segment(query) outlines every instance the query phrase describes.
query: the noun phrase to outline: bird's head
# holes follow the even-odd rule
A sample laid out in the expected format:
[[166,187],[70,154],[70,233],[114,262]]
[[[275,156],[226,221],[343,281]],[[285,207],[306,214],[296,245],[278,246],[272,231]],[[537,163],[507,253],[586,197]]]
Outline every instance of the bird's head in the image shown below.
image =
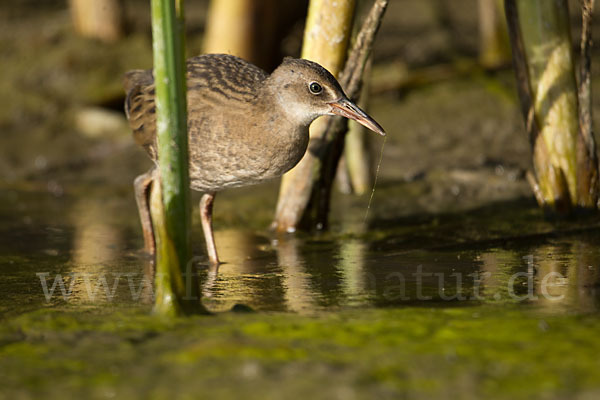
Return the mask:
[[371,130],[385,136],[385,132],[381,126],[348,98],[338,82],[331,73],[317,63],[302,59],[295,59],[287,57],[283,62],[267,79],[267,84],[272,96],[288,116],[299,123],[308,125],[316,118],[323,115],[339,115],[356,121]]

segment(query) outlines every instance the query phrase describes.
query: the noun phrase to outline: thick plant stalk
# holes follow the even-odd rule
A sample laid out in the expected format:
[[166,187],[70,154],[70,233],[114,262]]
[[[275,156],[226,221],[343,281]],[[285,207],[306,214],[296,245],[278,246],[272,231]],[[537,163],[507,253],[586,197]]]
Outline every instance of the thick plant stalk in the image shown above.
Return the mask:
[[567,213],[575,206],[595,208],[595,190],[589,190],[592,185],[586,174],[582,172],[582,164],[586,172],[596,168],[588,153],[580,151],[582,139],[580,131],[578,101],[574,65],[571,52],[571,41],[567,1],[506,0],[505,5],[522,108],[533,151],[534,174],[528,175],[538,202],[545,208],[562,214]]
[[269,68],[272,60],[272,54],[276,46],[277,15],[282,3],[278,0],[211,0],[207,21],[207,25],[204,43],[204,53],[228,53],[242,58],[264,68]]
[[123,8],[120,0],[69,0],[71,16],[75,29],[80,35],[109,42],[115,41],[121,38],[124,33],[124,29]]
[[245,59],[252,62],[256,62],[253,52],[253,44],[256,40],[255,21],[252,10],[254,6],[254,0],[211,0],[207,19],[207,23],[204,44],[204,53],[229,53]]
[[[340,71],[346,58],[348,44],[351,32],[355,6],[355,0],[311,0],[309,7],[306,23],[302,53],[302,58],[309,59],[317,62],[327,69],[336,77]],[[281,232],[294,232],[308,205],[316,175],[321,167],[322,160],[308,150],[304,157],[297,166],[282,177],[275,219],[272,226]],[[310,133],[311,141],[320,141],[325,134],[329,117],[317,119],[310,127]]]
[[187,274],[188,294],[182,277],[190,261],[189,251],[190,245],[189,223],[190,219],[186,90],[185,76],[183,8],[181,0],[151,0],[156,103],[157,133],[160,185],[153,185],[151,212],[155,231],[156,249],[155,311],[161,314],[174,315],[192,311],[198,306],[197,285],[193,280],[191,274]]
[[[371,188],[373,184],[373,176],[372,163],[369,146],[369,141],[370,133],[367,128],[359,124],[350,124],[345,138],[344,157],[345,163],[343,163],[348,175],[351,193],[358,195],[362,195],[368,192]],[[366,79],[362,88],[358,105],[364,110],[368,110],[369,79]],[[369,75],[370,65],[370,61],[365,71],[365,75]],[[341,168],[342,164],[341,162],[338,168]]]
[[[279,200],[275,218],[272,227],[281,232],[294,232],[302,219],[308,219],[313,211],[315,227],[321,229],[326,227],[329,205],[330,195],[337,166],[344,147],[344,138],[347,127],[347,120],[340,118],[329,118],[324,120],[327,124],[322,130],[316,131],[311,141],[306,155],[301,163],[306,162],[301,173],[293,170],[292,178],[282,181]],[[363,73],[377,32],[388,4],[388,0],[375,0],[371,9],[361,28],[349,57],[339,78],[340,83],[351,100],[356,100],[360,91]],[[309,202],[312,198],[313,209],[309,207]]]
[[[317,182],[313,186],[313,195],[316,212],[315,226],[320,229],[327,228],[331,196],[331,192],[337,167],[343,151],[348,124],[348,120],[341,118],[333,118],[322,141],[312,144],[310,151],[318,156],[322,161],[323,166],[316,178]],[[375,0],[375,1],[358,34],[351,53],[340,76],[340,83],[345,89],[347,95],[352,101],[357,101],[361,89],[363,74],[368,61],[375,38],[380,26],[388,4],[388,0]]]
[[[371,167],[371,158],[369,148],[368,138],[370,134],[366,128],[352,124],[349,128],[345,140],[344,156],[345,158],[345,167],[347,171],[350,185],[350,193],[361,196],[371,190],[373,183],[373,171]],[[364,110],[367,108],[362,103],[357,104]]]
[[510,62],[510,47],[506,25],[506,21],[504,17],[503,4],[503,0],[478,0],[480,41],[479,50],[479,60],[484,67],[491,68],[496,68],[505,65]]
[[579,96],[579,116],[580,134],[578,138],[578,163],[577,168],[578,190],[578,206],[585,208],[596,208],[598,200],[598,161],[596,153],[596,145],[593,132],[592,119],[591,74],[591,56],[592,38],[591,34],[592,22],[592,16],[594,5],[594,0],[582,0],[582,24],[581,51],[578,98]]
[[168,231],[168,223],[163,202],[162,189],[160,184],[154,184],[151,189],[150,206],[156,244],[156,252],[154,282],[154,311],[159,314],[173,316],[189,314],[197,311],[194,303],[198,303],[197,283],[192,272],[192,263],[179,263],[180,255],[175,242]]

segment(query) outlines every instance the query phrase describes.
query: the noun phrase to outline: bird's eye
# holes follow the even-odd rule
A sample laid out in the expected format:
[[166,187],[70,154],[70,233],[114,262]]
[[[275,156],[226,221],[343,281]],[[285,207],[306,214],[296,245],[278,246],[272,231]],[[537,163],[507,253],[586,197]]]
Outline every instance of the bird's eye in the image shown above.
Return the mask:
[[323,89],[322,88],[320,84],[316,82],[313,82],[309,84],[309,89],[311,92],[312,93],[316,95],[321,93]]

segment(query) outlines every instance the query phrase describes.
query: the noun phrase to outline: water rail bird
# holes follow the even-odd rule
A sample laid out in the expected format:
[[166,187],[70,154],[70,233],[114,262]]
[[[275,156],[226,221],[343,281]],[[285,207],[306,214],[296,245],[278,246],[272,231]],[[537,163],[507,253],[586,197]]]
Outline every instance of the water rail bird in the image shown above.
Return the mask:
[[[187,83],[189,172],[191,189],[204,193],[200,202],[200,212],[209,260],[213,264],[219,263],[212,227],[212,208],[216,193],[227,188],[256,184],[282,175],[296,165],[304,155],[309,141],[309,124],[318,117],[325,115],[340,115],[354,120],[375,132],[385,136],[383,128],[348,98],[333,75],[317,63],[302,59],[287,58],[270,74],[237,57],[223,54],[207,54],[187,59]],[[154,162],[158,163],[156,136],[155,91],[152,70],[134,70],[126,73],[124,79],[126,93],[125,110],[136,142],[143,147]],[[154,254],[155,246],[148,201],[149,186],[158,176],[156,165],[150,171],[137,177],[134,182],[135,194],[142,226],[146,250]]]

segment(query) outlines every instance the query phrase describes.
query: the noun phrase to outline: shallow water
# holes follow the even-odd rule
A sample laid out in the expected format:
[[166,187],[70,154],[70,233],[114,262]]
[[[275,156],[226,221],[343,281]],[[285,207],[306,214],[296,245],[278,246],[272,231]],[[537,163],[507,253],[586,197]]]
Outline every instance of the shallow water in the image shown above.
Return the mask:
[[[488,304],[510,304],[552,312],[597,312],[599,303],[600,229],[594,220],[548,222],[532,201],[522,200],[459,213],[414,215],[388,220],[380,220],[382,207],[375,203],[371,220],[363,223],[365,199],[340,204],[347,219],[334,221],[332,232],[313,235],[301,234],[278,236],[261,229],[269,215],[269,203],[245,224],[229,214],[230,209],[261,192],[270,197],[273,188],[268,186],[262,191],[235,192],[218,199],[216,222],[216,241],[223,263],[217,271],[208,269],[199,225],[194,223],[194,256],[191,269],[200,274],[204,305],[213,312],[226,311],[239,304],[261,311],[285,311],[307,314],[357,307],[448,306],[478,307]],[[53,306],[134,305],[148,306],[153,301],[149,259],[141,250],[141,236],[134,204],[126,188],[93,189],[75,187],[57,195],[33,183],[27,186],[4,188],[0,202],[0,215],[3,221],[0,233],[1,312],[6,316]],[[382,189],[378,196],[385,199],[386,190]]]
[[[599,316],[600,222],[596,214],[573,221],[546,220],[534,201],[524,177],[531,158],[510,70],[456,75],[412,88],[386,89],[380,74],[368,110],[389,133],[369,221],[363,222],[368,199],[335,195],[330,232],[276,236],[267,230],[275,207],[276,183],[219,194],[215,207],[216,240],[224,264],[215,272],[208,269],[197,212],[193,216],[193,271],[200,273],[204,305],[217,315],[166,319],[151,313],[152,293],[131,182],[149,166],[143,151],[135,147],[123,116],[101,109],[118,127],[79,124],[80,116],[107,106],[122,109],[120,77],[126,70],[151,66],[149,31],[141,27],[117,45],[92,42],[73,36],[64,4],[40,7],[39,2],[23,2],[24,8],[15,15],[0,10],[3,78],[0,114],[0,321],[0,398],[198,398],[201,393],[205,398],[418,399],[600,399]],[[461,70],[457,58],[477,56],[477,8],[472,0],[445,2],[392,1],[375,52],[374,79],[378,69],[394,71],[446,68]],[[198,16],[188,50],[194,55],[200,49],[202,24]],[[132,21],[148,25],[141,2],[130,5]],[[600,111],[598,70],[593,71],[594,109]],[[372,144],[375,153],[382,146],[377,137]],[[203,5],[192,1],[186,13]]]
[[130,186],[65,184],[62,191],[48,191],[48,183],[32,182],[0,190],[0,274],[0,320],[0,368],[3,372],[3,394],[10,398],[64,398],[64,393],[83,398],[196,398],[200,392],[211,398],[296,398],[299,394],[313,398],[379,398],[548,399],[597,398],[600,366],[598,361],[600,233],[596,217],[574,221],[548,221],[532,200],[515,200],[463,211],[417,214],[413,209],[397,210],[393,219],[385,202],[396,193],[382,184],[367,223],[362,222],[367,200],[338,196],[330,233],[275,236],[262,228],[268,226],[276,186],[223,193],[216,205],[216,241],[224,263],[216,273],[208,268],[198,221],[194,219],[194,270],[201,274],[202,303],[217,316],[162,318],[151,313],[152,293],[147,256],[141,251],[142,239]]

